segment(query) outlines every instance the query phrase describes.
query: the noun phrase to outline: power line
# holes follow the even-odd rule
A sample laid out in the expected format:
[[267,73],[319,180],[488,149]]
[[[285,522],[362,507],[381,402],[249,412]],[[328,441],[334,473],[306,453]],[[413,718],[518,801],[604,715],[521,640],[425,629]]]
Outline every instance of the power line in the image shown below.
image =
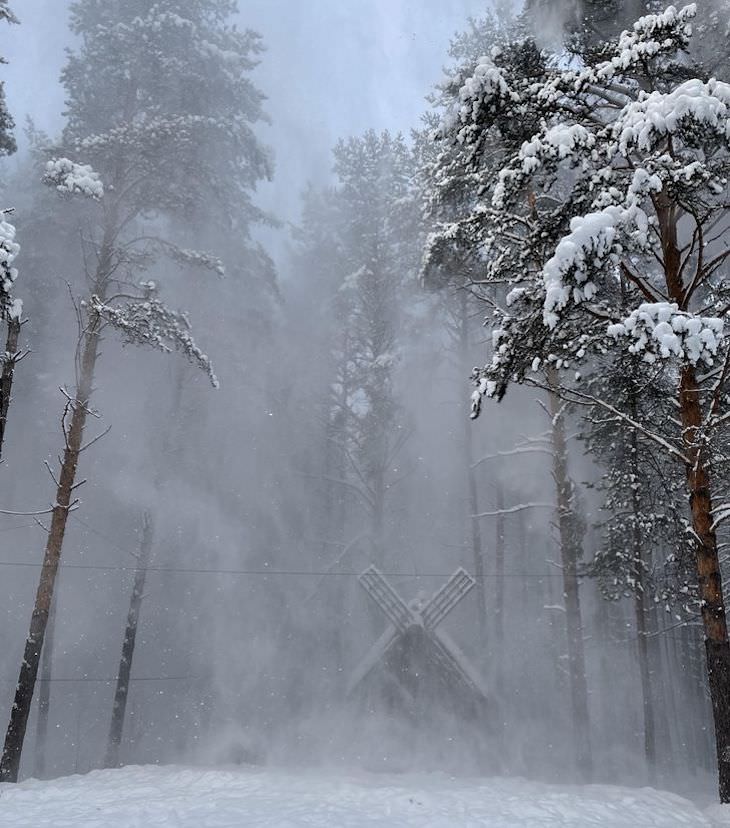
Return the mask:
[[[339,571],[294,570],[252,569],[220,569],[185,567],[163,567],[147,566],[147,572],[185,574],[240,575],[270,577],[276,576],[295,577],[358,577],[363,573],[359,570]],[[60,568],[66,570],[116,571],[131,572],[137,571],[135,566],[90,564],[75,564],[61,562]],[[517,572],[474,576],[475,580],[501,577],[535,579],[555,578],[562,577],[561,573],[549,571],[541,574]],[[449,578],[454,572],[383,572],[384,577],[433,578]],[[0,561],[0,566],[35,568],[44,568],[45,563]]]
[[[36,683],[45,682],[78,683],[88,682],[95,683],[116,683],[118,679],[114,678],[78,677],[52,677],[50,678],[37,678]],[[199,676],[161,676],[159,677],[133,677],[128,680],[132,682],[174,681],[192,680],[196,680],[202,678]],[[0,679],[5,682],[17,684],[17,681],[13,679]]]

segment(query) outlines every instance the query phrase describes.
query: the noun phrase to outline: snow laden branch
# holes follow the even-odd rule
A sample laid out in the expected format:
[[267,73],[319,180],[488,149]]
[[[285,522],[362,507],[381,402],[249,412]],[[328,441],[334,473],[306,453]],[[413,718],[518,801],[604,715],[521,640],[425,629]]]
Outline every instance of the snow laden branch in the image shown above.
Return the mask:
[[[525,43],[512,44],[479,61],[471,76],[460,77],[457,114],[443,120],[441,136],[456,146],[503,145],[502,168],[466,150],[456,162],[453,149],[443,152],[440,186],[447,193],[457,175],[476,186],[467,211],[442,224],[432,236],[426,260],[447,259],[452,249],[470,250],[483,264],[479,288],[486,295],[491,284],[508,287],[505,308],[494,304],[492,362],[474,375],[473,415],[478,415],[481,395],[501,397],[509,383],[535,371],[535,361],[564,369],[620,347],[650,363],[660,359],[691,365],[711,364],[724,345],[722,266],[730,256],[716,229],[726,208],[725,195],[730,166],[730,84],[714,79],[688,78],[680,65],[690,37],[694,5],[642,17],[606,49],[604,62],[575,70],[550,64]],[[676,255],[667,253],[668,224],[681,218]],[[516,118],[525,123],[524,139],[516,140]]]
[[99,175],[88,165],[75,163],[66,157],[50,159],[45,165],[44,182],[49,185],[53,186],[61,193],[65,195],[82,195],[97,200],[101,199],[104,194],[104,188]]
[[190,362],[196,365],[206,373],[213,387],[217,388],[219,383],[209,358],[198,346],[190,332],[191,328],[186,314],[172,310],[154,296],[138,301],[130,301],[119,307],[105,303],[96,296],[91,297],[91,310],[121,333],[124,341],[129,344],[144,345],[166,353],[175,350],[185,355]]
[[148,266],[156,260],[159,253],[165,255],[179,266],[189,266],[210,271],[221,277],[225,276],[225,268],[221,258],[207,251],[180,247],[176,244],[158,236],[148,235],[140,235],[129,239],[123,246],[125,256],[130,259],[138,260]]
[[641,354],[644,361],[652,363],[659,358],[677,357],[694,365],[702,362],[711,367],[722,339],[724,324],[722,319],[698,316],[679,311],[677,304],[663,303],[641,304],[622,322],[608,327],[608,334],[618,341],[627,338],[633,342],[628,348],[631,353]]
[[472,518],[494,517],[498,517],[503,515],[512,514],[535,508],[555,509],[555,503],[539,502],[529,502],[491,511],[487,511],[471,515]]

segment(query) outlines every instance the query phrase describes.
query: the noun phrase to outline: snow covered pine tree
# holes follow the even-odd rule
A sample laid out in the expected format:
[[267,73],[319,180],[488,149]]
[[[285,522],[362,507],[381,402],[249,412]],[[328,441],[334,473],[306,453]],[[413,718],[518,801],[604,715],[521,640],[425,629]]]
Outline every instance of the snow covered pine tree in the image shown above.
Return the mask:
[[[730,172],[730,87],[691,63],[687,53],[696,6],[646,16],[604,48],[600,62],[564,64],[517,43],[480,60],[470,76],[461,78],[460,102],[442,128],[443,136],[468,147],[475,173],[501,125],[533,119],[536,134],[510,153],[497,176],[486,164],[481,201],[457,221],[441,229],[441,236],[467,238],[484,253],[484,280],[510,288],[493,318],[493,352],[490,362],[475,374],[473,417],[479,416],[484,396],[501,399],[511,382],[541,383],[545,365],[556,370],[559,394],[575,403],[599,407],[619,425],[685,466],[715,728],[721,802],[730,802],[730,653],[716,530],[730,510],[718,505],[717,470],[725,465],[730,339],[724,322],[730,308],[730,288],[723,272],[730,250],[721,240],[729,218],[727,177]],[[575,368],[590,365],[592,354],[619,359],[627,350],[642,357],[637,364],[664,374],[675,394],[678,419],[670,436],[591,393]]]
[[[207,373],[213,385],[218,384],[210,362],[191,337],[186,314],[171,310],[160,301],[154,281],[135,283],[133,277],[162,254],[182,264],[222,273],[222,264],[216,257],[180,246],[149,231],[156,217],[176,215],[195,220],[202,204],[220,205],[224,211],[237,202],[241,224],[256,213],[250,197],[257,181],[270,173],[269,156],[255,138],[251,126],[262,117],[261,96],[247,77],[261,48],[258,34],[227,25],[237,5],[230,0],[131,0],[123,4],[78,0],[71,5],[71,29],[81,38],[78,50],[71,53],[62,77],[66,89],[68,119],[57,154],[47,165],[46,180],[67,197],[80,193],[96,203],[95,232],[83,261],[93,263],[86,274],[86,298],[79,306],[78,374],[76,392],[68,394],[63,420],[65,444],[41,575],[0,766],[0,781],[17,781],[21,754],[69,511],[73,510],[76,474],[84,436],[99,355],[100,336],[105,328],[117,329],[124,341],[166,351],[177,350]],[[206,153],[205,146],[215,146],[216,152]]]

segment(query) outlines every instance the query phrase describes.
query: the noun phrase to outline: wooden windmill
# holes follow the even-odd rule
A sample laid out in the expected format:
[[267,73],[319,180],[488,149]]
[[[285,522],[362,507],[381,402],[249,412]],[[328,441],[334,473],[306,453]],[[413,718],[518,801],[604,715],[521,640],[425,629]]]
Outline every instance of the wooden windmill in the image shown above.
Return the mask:
[[416,599],[407,604],[377,568],[370,566],[359,578],[360,585],[390,623],[386,630],[354,673],[350,682],[349,695],[362,697],[371,709],[378,707],[389,713],[404,716],[420,724],[434,718],[439,712],[448,711],[462,721],[481,717],[486,712],[487,696],[479,675],[449,636],[438,628],[447,616],[475,585],[474,579],[462,568],[457,569],[442,587],[429,599]]

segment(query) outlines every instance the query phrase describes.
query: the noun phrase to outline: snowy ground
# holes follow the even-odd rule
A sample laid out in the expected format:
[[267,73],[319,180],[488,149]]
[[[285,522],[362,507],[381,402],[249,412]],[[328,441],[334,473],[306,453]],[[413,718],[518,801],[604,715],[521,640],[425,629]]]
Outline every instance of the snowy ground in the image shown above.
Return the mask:
[[367,825],[394,828],[460,828],[464,826],[498,828],[591,828],[596,825],[617,828],[664,828],[730,825],[730,816],[717,806],[711,816],[727,821],[716,822],[682,797],[649,789],[631,789],[607,786],[563,787],[512,779],[457,781],[444,776],[393,776],[325,774],[243,769],[232,770],[147,766],[102,771],[45,782],[29,780],[17,785],[0,785],[0,827],[5,828],[208,828],[295,828],[362,828]]

